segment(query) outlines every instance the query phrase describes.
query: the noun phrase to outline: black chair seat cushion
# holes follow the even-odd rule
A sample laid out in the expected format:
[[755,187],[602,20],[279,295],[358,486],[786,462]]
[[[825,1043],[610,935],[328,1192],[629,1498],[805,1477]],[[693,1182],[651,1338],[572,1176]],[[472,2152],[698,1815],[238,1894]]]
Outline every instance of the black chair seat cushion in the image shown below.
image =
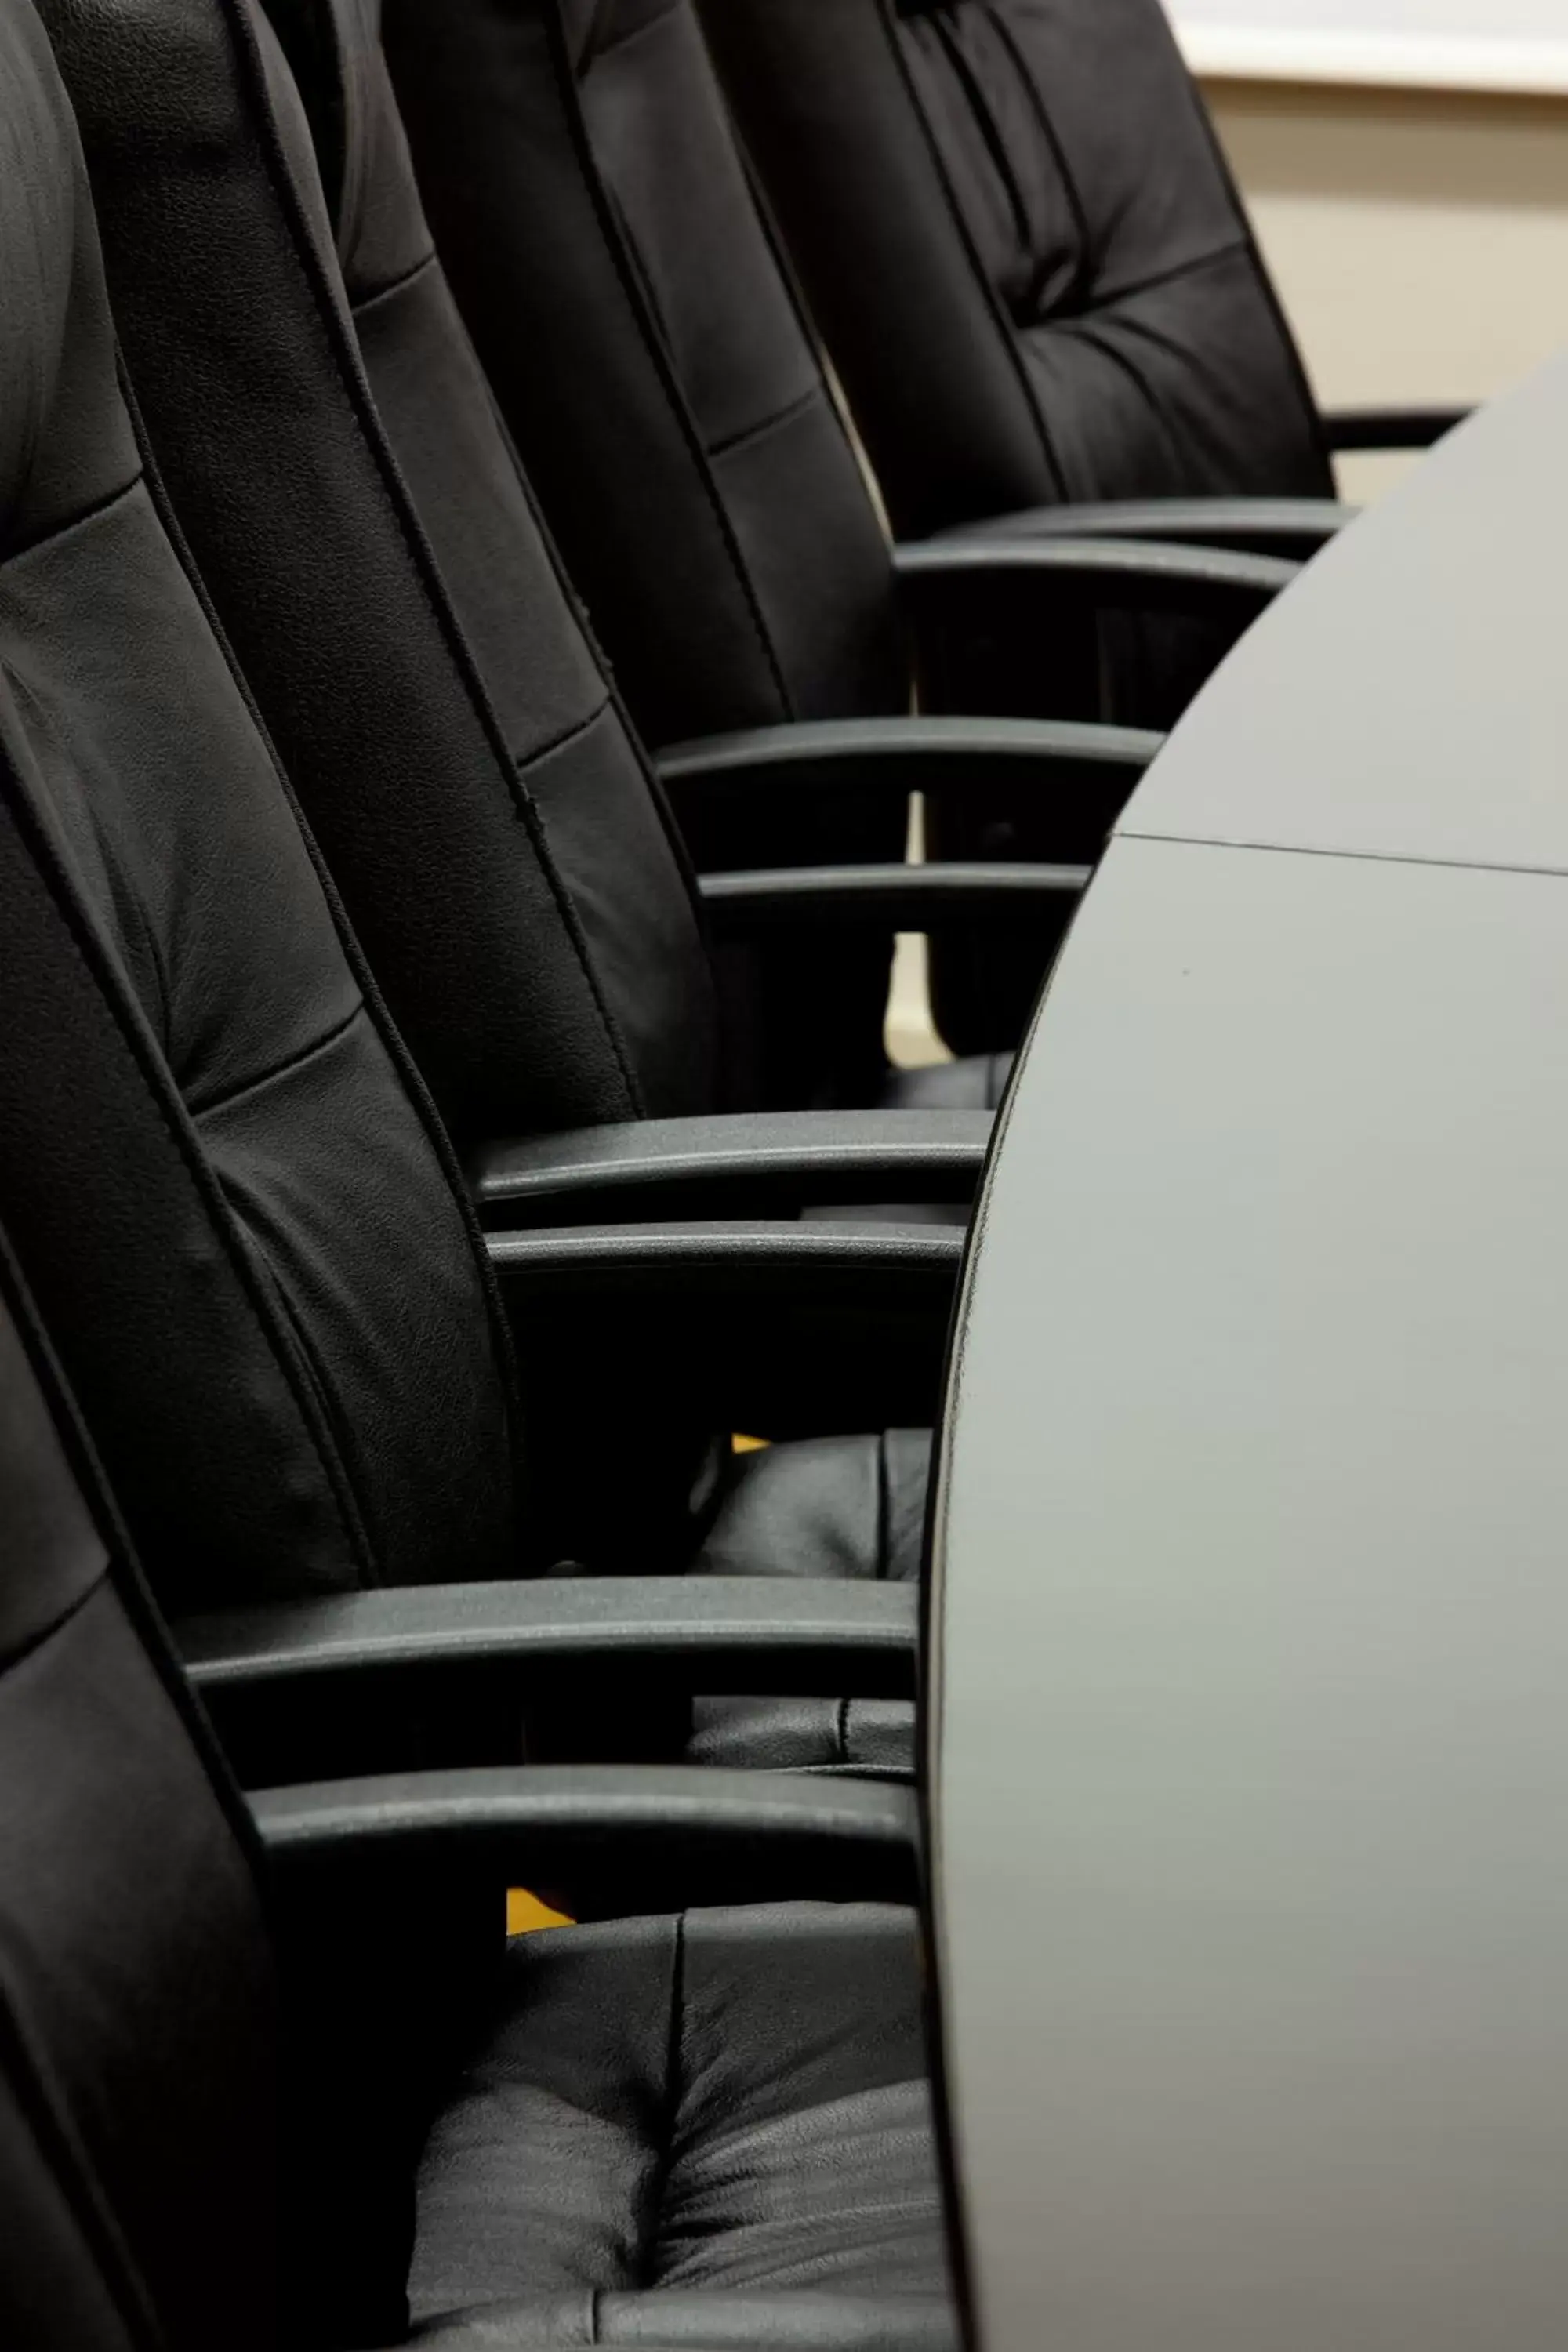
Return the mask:
[[[869,1579],[916,1583],[921,1576],[931,1440],[929,1430],[893,1430],[876,1435],[801,1441],[745,1454],[725,1465],[693,1570],[710,1574]],[[908,1777],[913,1772],[913,1708],[906,1700],[709,1697],[697,1702],[688,1760],[710,1765],[773,1769],[852,1768]]]
[[995,1109],[1000,1105],[1015,1059],[1009,1051],[963,1056],[950,1062],[918,1068],[889,1070],[879,1098],[881,1108],[911,1109]]
[[736,2341],[798,2343],[811,2297],[848,2298],[863,2306],[889,2297],[943,2311],[950,2293],[927,2082],[919,1949],[912,1914],[882,1906],[788,1906],[697,1912],[547,1931],[512,1941],[497,1998],[429,2137],[420,2167],[410,2300],[415,2322],[479,2321],[489,2306],[522,2344],[552,2315],[572,2330],[550,2342],[637,2341],[635,2310],[621,2306],[618,2336],[594,2332],[599,2297],[644,2305],[642,2342],[676,2343],[713,2295],[745,2298],[755,2325]]

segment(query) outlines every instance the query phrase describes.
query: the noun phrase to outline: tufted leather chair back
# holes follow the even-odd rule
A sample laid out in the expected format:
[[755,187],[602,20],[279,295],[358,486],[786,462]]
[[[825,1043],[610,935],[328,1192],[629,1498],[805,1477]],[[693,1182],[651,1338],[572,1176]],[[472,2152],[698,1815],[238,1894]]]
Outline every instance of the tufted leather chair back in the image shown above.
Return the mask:
[[752,198],[689,0],[464,0],[437,10],[414,0],[383,0],[384,39],[439,248],[487,370],[647,737],[655,743],[789,719],[897,710],[908,697],[905,656],[894,631],[889,553],[814,351]]
[[[406,0],[271,0],[278,25],[333,23],[339,78],[384,44],[442,262],[503,415],[644,739],[656,746],[758,725],[901,710],[910,686],[883,533],[807,333],[748,187],[689,0],[458,0],[437,9]],[[727,1007],[747,1004],[789,1100],[862,1094],[877,1086],[889,943],[838,935],[723,965]],[[845,795],[758,810],[738,800],[685,811],[687,840],[701,870],[901,856],[903,814],[887,802]],[[299,38],[289,44],[321,138],[332,108]]]
[[69,109],[31,0],[12,0],[0,20],[0,1210],[140,1549],[158,1564],[160,1598],[172,1610],[371,1583],[504,1575],[515,1563],[513,1468],[505,1337],[449,1148],[353,946],[171,522],[121,394],[86,180]]
[[847,1066],[879,1068],[885,949],[829,1027],[742,957],[725,966],[729,1054],[721,1076],[712,982],[683,845],[543,524],[433,248],[378,44],[375,0],[279,0],[270,18],[251,0],[45,0],[100,197],[115,312],[149,432],[202,570],[398,1019],[460,1143],[636,1116],[672,1116],[732,1102],[854,1091]]
[[688,872],[663,805],[543,531],[436,262],[374,47],[345,40],[333,89],[334,217],[329,216],[298,91],[265,16],[244,0],[47,0],[42,10],[78,114],[97,201],[117,324],[147,431],[199,567],[392,1008],[458,1140],[710,1108],[716,1080],[712,992]]
[[1171,494],[1331,495],[1329,462],[1302,367],[1201,101],[1157,0],[709,0],[703,21],[745,140],[848,394],[900,535],[914,536],[1040,504]]
[[[1331,496],[1331,467],[1302,367],[1204,108],[1157,0],[703,0],[703,25],[747,150],[841,378],[900,539],[1060,503],[1209,495]],[[1054,714],[1170,727],[1235,639],[1225,626],[1079,606],[1049,631],[1021,632],[998,610],[943,650],[942,673],[925,681],[933,707]],[[1016,1037],[1037,992],[1037,966],[1010,943],[952,938],[932,945],[932,995],[948,1042],[973,1053]],[[934,856],[1000,857],[1057,855],[1048,817],[1018,795],[986,793],[932,812],[927,846]]]

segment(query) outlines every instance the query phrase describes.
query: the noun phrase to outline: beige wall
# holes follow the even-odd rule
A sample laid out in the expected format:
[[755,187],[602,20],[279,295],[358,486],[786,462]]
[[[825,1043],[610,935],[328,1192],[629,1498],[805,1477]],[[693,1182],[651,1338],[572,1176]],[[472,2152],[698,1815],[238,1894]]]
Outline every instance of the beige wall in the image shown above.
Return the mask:
[[[1324,405],[1394,399],[1480,399],[1513,382],[1568,339],[1568,100],[1477,98],[1444,93],[1215,82],[1206,93]],[[1384,475],[1376,461],[1358,461],[1346,470],[1349,495],[1367,496]]]

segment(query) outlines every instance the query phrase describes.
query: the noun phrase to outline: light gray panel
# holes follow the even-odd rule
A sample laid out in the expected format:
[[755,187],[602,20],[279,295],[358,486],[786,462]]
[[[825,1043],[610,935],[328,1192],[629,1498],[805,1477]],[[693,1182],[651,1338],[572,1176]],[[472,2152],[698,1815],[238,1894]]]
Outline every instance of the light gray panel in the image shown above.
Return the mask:
[[1342,533],[1248,634],[1189,712],[1122,815],[1122,832],[1568,870],[1568,355],[1440,443],[1400,487]]
[[1113,845],[1045,1002],[983,1205],[938,1513],[936,1861],[949,2080],[988,2352],[1539,2352],[1568,2336],[1568,882],[1127,840]]

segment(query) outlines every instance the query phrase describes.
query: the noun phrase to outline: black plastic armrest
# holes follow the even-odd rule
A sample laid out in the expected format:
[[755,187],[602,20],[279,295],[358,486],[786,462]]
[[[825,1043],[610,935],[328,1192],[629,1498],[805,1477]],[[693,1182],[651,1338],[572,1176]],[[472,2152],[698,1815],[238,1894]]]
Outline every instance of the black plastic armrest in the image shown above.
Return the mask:
[[1475,412],[1472,405],[1436,404],[1389,408],[1370,406],[1328,412],[1322,419],[1329,447],[1336,454],[1358,451],[1423,449],[1432,446]]
[[630,1401],[680,1399],[710,1426],[780,1437],[928,1423],[938,1411],[947,1337],[965,1236],[953,1223],[832,1221],[607,1225],[489,1234],[489,1252],[509,1316],[521,1336],[525,1386],[542,1416],[575,1396],[605,1406],[607,1381]]
[[916,1892],[919,1863],[919,1807],[913,1790],[889,1782],[684,1767],[527,1766],[317,1783],[257,1792],[249,1801],[274,1867],[295,1880],[313,1872],[341,1896],[344,1884],[370,1872],[395,1883],[403,1901],[416,1899],[420,1879],[445,1888],[466,1884],[570,1885],[578,1895],[599,1887],[619,1911],[676,1910],[691,1905],[794,1900],[910,1900]]
[[632,1297],[683,1303],[705,1295],[746,1306],[810,1294],[838,1303],[871,1296],[946,1299],[963,1257],[963,1234],[955,1226],[921,1223],[759,1221],[606,1225],[492,1234],[487,1238],[490,1261],[505,1296]]
[[1064,905],[1069,909],[1087,887],[1094,869],[1083,865],[953,863],[767,869],[700,876],[700,891],[714,930],[721,937],[745,936],[767,926],[848,926],[892,930],[932,931],[978,922],[1036,929],[1048,919],[1059,930]]
[[628,1122],[488,1145],[470,1157],[468,1172],[482,1222],[516,1227],[627,1217],[779,1217],[812,1205],[907,1200],[966,1203],[973,1199],[987,1148],[992,1120],[986,1112],[857,1110],[825,1112],[768,1112]]
[[742,794],[752,801],[772,793],[784,811],[801,792],[885,791],[897,796],[1005,783],[1066,796],[1087,780],[1120,773],[1130,789],[1161,748],[1164,738],[1151,731],[1064,721],[920,715],[805,723],[750,730],[675,745],[658,756],[659,776],[679,808],[700,800],[719,805]]
[[1005,598],[1013,625],[1037,605],[1043,628],[1068,604],[1098,609],[1170,613],[1244,623],[1264,610],[1296,576],[1300,566],[1276,557],[1175,543],[1092,537],[1052,539],[975,535],[902,544],[893,550],[895,570],[918,623],[939,626],[963,620],[984,604],[993,609]]
[[1333,538],[1360,511],[1356,507],[1329,499],[1214,498],[1157,499],[1070,504],[1019,510],[942,538],[1106,539],[1162,541],[1305,561]]
[[303,1686],[356,1688],[377,1677],[526,1681],[567,1667],[626,1665],[686,1695],[711,1686],[752,1694],[903,1696],[913,1694],[917,1644],[917,1591],[912,1585],[847,1580],[687,1575],[637,1577],[577,1575],[508,1581],[379,1590],[263,1605],[182,1620],[174,1633],[186,1673],[203,1696],[249,1690],[290,1704]]

